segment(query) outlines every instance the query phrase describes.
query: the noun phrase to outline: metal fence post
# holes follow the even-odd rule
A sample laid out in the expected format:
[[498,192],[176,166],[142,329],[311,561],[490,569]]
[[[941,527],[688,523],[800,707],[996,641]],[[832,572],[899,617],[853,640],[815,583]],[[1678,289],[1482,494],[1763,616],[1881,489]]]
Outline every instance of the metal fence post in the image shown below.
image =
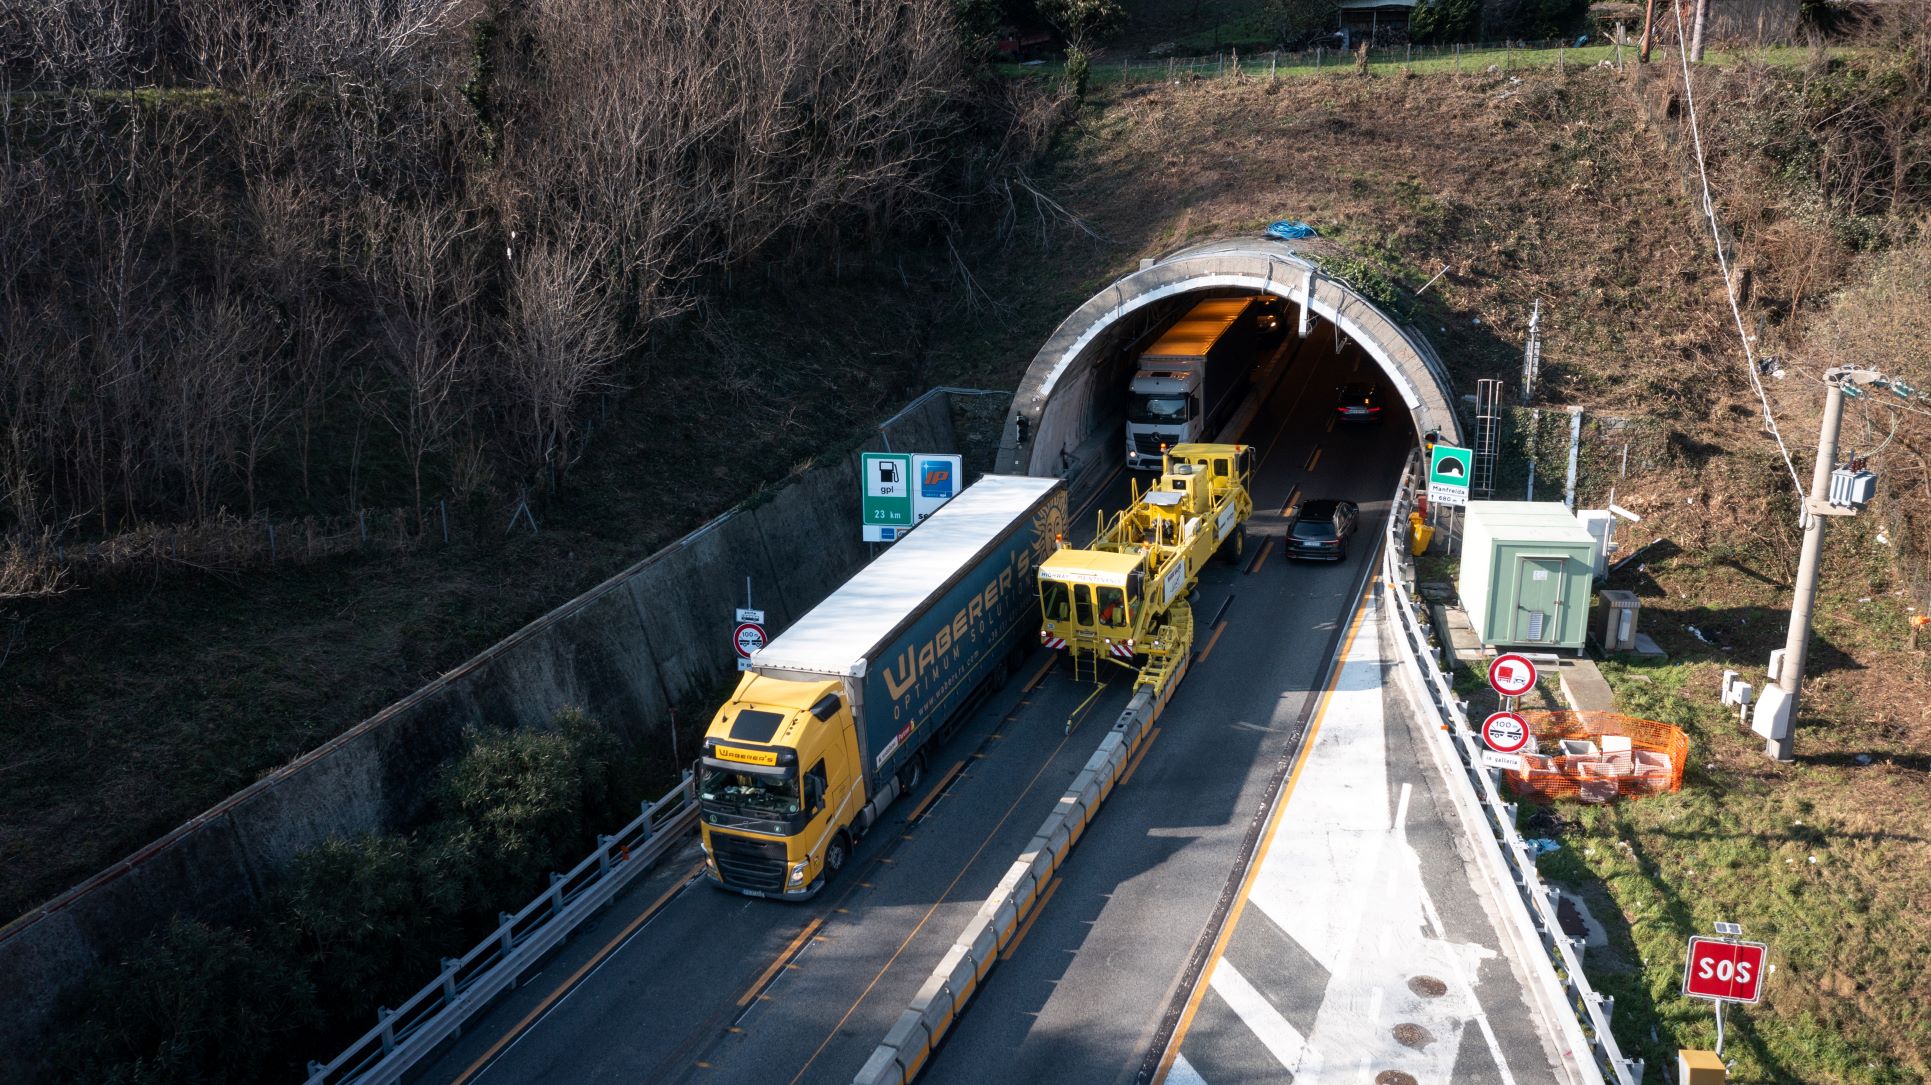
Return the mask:
[[392,1022],[394,1011],[386,1007],[378,1007],[378,1017],[381,1024],[381,1041],[383,1050],[386,1055],[395,1048],[395,1040]]
[[443,972],[441,977],[444,995],[446,1002],[453,1002],[457,996],[457,989],[455,981],[455,974],[461,962],[459,958],[440,957]]
[[610,845],[613,838],[604,834],[597,834],[598,860],[600,871],[607,873],[611,868],[610,853]]
[[499,926],[498,935],[505,955],[514,949],[514,936],[511,927],[513,917],[508,912],[499,912]]

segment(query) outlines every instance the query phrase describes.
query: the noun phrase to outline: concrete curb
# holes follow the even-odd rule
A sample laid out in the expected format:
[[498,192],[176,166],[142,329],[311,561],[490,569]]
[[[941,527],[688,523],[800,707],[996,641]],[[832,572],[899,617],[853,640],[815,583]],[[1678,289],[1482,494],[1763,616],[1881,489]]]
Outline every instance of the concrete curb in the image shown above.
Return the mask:
[[1137,692],[1030,841],[944,955],[923,986],[853,1080],[853,1085],[906,1085],[916,1077],[1023,924],[1037,907],[1044,888],[1065,860],[1145,739],[1159,711],[1150,692]]

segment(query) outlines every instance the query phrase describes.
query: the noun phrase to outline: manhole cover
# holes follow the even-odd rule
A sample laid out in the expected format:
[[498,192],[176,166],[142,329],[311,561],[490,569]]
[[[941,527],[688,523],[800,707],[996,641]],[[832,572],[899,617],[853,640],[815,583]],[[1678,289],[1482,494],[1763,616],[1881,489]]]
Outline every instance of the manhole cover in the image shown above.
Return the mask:
[[1419,1050],[1424,1048],[1436,1038],[1424,1027],[1411,1023],[1404,1023],[1393,1027],[1392,1034],[1394,1039],[1404,1046]]
[[1442,996],[1447,992],[1446,983],[1432,976],[1420,975],[1410,979],[1407,984],[1410,990],[1417,995],[1426,998],[1437,998]]
[[1378,1074],[1374,1080],[1376,1085],[1417,1085],[1417,1078],[1405,1072],[1394,1070],[1386,1070]]

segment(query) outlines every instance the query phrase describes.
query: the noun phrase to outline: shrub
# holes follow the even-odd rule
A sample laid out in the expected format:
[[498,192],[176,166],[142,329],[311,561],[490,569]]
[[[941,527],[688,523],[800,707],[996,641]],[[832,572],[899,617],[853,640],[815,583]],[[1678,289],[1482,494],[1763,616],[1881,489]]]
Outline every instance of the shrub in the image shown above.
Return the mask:
[[299,963],[285,959],[242,932],[176,916],[166,928],[137,945],[122,961],[99,968],[65,1003],[63,1017],[70,1022],[54,1043],[48,1080],[124,1083],[195,1082],[212,1085],[253,1083],[293,1074],[292,1060],[276,1057],[288,1041],[312,1028],[318,1020],[313,991]]

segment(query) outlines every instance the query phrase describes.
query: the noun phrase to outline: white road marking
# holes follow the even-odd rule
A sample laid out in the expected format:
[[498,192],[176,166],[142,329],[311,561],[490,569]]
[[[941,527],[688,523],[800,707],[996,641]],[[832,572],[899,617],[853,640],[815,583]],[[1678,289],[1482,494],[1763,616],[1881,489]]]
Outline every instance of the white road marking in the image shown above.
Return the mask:
[[1371,1027],[1378,1027],[1383,1003],[1383,988],[1377,986],[1372,989],[1367,1016],[1368,1022]]
[[1309,1085],[1314,1079],[1309,1072],[1317,1072],[1321,1060],[1298,1030],[1256,989],[1239,972],[1228,959],[1223,958],[1216,963],[1209,985],[1233,1010],[1283,1067],[1292,1072],[1298,1085]]

